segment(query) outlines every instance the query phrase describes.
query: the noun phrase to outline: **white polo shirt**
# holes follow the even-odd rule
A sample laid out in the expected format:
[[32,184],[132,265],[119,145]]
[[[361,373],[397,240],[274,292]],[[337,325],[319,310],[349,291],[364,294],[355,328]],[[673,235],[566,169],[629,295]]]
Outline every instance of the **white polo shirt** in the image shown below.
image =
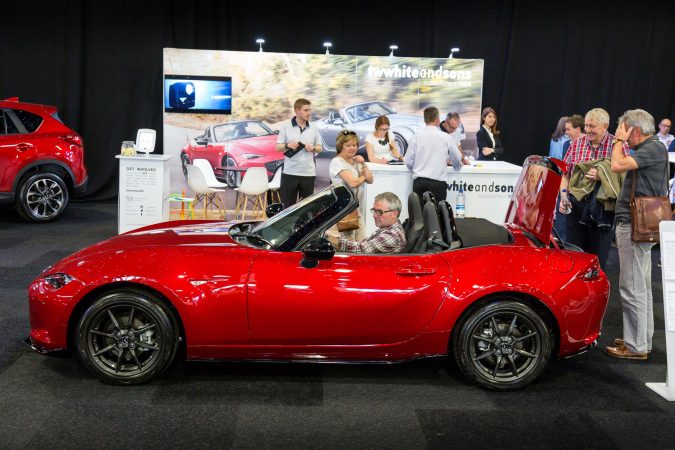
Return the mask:
[[[307,146],[313,146],[321,143],[318,129],[307,122],[305,128],[301,129],[294,116],[290,122],[284,125],[281,129],[276,143],[284,144],[295,141],[301,142]],[[314,154],[303,149],[290,158],[285,156],[284,160],[283,173],[288,175],[303,176],[316,176],[316,170],[314,160]]]

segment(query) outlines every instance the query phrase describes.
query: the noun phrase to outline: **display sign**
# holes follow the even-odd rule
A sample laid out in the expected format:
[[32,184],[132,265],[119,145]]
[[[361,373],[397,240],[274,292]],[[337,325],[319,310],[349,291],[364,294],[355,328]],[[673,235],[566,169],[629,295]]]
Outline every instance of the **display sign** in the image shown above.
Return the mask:
[[164,76],[164,107],[166,112],[183,113],[230,114],[232,106],[232,82],[230,77],[203,76],[189,75],[169,75]]

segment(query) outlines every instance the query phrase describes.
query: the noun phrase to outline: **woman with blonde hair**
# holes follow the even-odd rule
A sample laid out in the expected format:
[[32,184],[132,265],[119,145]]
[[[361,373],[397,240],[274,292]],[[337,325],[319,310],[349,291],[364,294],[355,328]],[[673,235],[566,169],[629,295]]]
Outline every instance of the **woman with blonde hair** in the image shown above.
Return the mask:
[[367,135],[365,144],[369,162],[382,164],[386,164],[392,160],[402,161],[403,159],[396,145],[393,133],[390,130],[390,122],[386,115],[382,115],[377,118],[375,122],[375,131]]
[[[356,154],[359,142],[357,134],[353,131],[349,130],[342,130],[338,135],[336,141],[336,147],[337,155],[331,161],[329,167],[329,176],[333,185],[343,185],[351,189],[356,194],[360,204],[363,200],[363,194],[362,189],[358,189],[365,183],[372,184],[373,180],[373,175],[367,166],[363,157]],[[365,234],[365,224],[362,216],[359,219],[359,229],[353,231],[341,232],[339,237],[361,240]],[[329,231],[333,233],[337,232],[337,228],[333,227]]]
[[483,109],[481,116],[481,126],[476,135],[477,139],[478,155],[478,160],[499,160],[503,159],[504,151],[500,137],[500,132],[497,126],[497,115],[495,110],[491,107],[487,107]]

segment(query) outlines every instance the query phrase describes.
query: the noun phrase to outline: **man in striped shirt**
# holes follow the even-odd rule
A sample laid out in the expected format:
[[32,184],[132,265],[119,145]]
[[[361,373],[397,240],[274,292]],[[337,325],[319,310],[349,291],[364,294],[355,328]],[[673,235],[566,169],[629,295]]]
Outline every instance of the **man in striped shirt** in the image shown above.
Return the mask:
[[[571,143],[564,160],[566,171],[561,182],[560,189],[568,189],[569,181],[576,164],[605,158],[611,158],[613,135],[608,132],[609,122],[609,113],[601,108],[594,108],[587,113],[584,119],[584,128],[585,134]],[[606,212],[606,220],[601,223],[580,223],[585,205],[590,200],[586,199],[578,202],[561,200],[559,212],[564,213],[571,205],[571,212],[567,218],[567,242],[582,248],[586,252],[596,254],[602,267],[604,268],[608,257],[609,249],[614,238],[613,212]],[[583,176],[587,179],[594,181],[600,181],[597,168],[592,168]]]
[[399,219],[400,212],[402,207],[400,199],[394,194],[390,192],[384,192],[375,197],[373,208],[370,210],[373,216],[377,230],[367,238],[359,241],[342,238],[327,236],[332,245],[339,251],[358,253],[396,253],[400,252],[405,248],[406,242],[405,233]]

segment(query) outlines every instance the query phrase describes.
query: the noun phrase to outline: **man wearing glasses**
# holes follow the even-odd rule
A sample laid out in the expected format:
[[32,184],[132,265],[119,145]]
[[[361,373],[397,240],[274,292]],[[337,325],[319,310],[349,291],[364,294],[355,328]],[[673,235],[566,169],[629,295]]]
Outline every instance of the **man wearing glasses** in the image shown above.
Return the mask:
[[370,210],[373,215],[374,221],[378,229],[369,237],[359,241],[346,239],[333,236],[326,236],[333,246],[339,251],[355,253],[397,253],[402,251],[406,244],[405,233],[399,219],[402,205],[399,197],[390,192],[384,192],[375,197],[373,208]]
[[462,134],[460,115],[456,112],[448,112],[445,120],[440,123],[440,130],[444,132],[449,134],[453,139],[457,147],[462,155],[465,155],[461,146]]

